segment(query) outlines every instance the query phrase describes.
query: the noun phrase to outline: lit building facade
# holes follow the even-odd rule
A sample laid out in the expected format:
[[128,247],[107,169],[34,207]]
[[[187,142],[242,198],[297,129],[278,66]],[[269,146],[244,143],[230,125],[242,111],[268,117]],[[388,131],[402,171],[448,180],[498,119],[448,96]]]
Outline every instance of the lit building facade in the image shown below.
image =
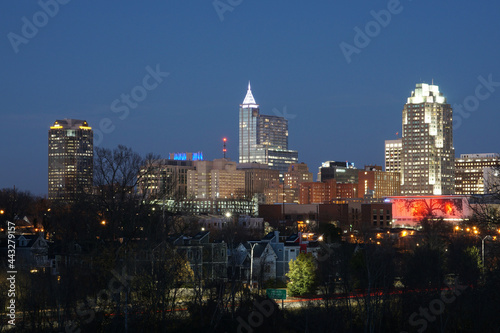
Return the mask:
[[242,199],[245,195],[245,171],[241,170],[237,170],[237,163],[224,159],[217,159],[213,161],[200,161],[196,162],[196,170],[188,170],[187,188],[188,198],[203,199]]
[[453,194],[455,189],[454,170],[455,165],[452,125],[452,109],[440,91],[438,86],[421,83],[416,85],[403,109],[402,134],[402,162],[401,166],[402,174],[401,187],[402,195],[446,195]]
[[288,171],[284,174],[284,183],[285,187],[292,188],[298,188],[300,183],[305,182],[313,182],[313,175],[309,170],[307,164],[303,163],[294,163],[289,165]]
[[400,172],[392,172],[382,171],[380,166],[365,166],[365,170],[357,172],[359,181],[358,186],[358,197],[361,198],[368,196],[377,199],[389,196],[395,196],[400,195],[400,178],[401,176]]
[[59,200],[69,202],[74,201],[79,194],[92,192],[93,182],[93,131],[86,121],[73,119],[56,120],[49,130],[48,135],[48,196],[49,200]]
[[494,153],[490,153],[488,154],[461,154],[460,157],[455,159],[455,194],[460,195],[485,194],[491,191],[493,187],[496,187],[497,182],[494,177],[495,173],[494,171],[500,169],[500,154]]
[[163,159],[154,162],[149,166],[141,168],[141,174],[138,184],[138,188],[141,193],[146,192],[146,196],[153,199],[183,199],[187,198],[187,174],[189,170],[195,170],[195,161],[182,159],[170,160]]
[[392,211],[393,227],[412,228],[420,228],[420,221],[424,218],[429,217],[433,219],[438,219],[453,224],[457,224],[469,218],[473,212],[469,203],[469,197],[461,195],[448,195],[438,196],[432,195],[430,196],[398,196],[386,198],[384,202],[392,203]]
[[268,204],[286,203],[289,204],[295,203],[299,203],[299,189],[287,188],[282,184],[280,184],[276,187],[272,187],[265,190],[265,203]]
[[328,161],[323,163],[319,168],[318,177],[318,181],[325,181],[331,179],[336,179],[337,183],[358,183],[358,171],[360,170],[354,168],[354,163],[344,162]]
[[401,173],[401,166],[402,144],[402,138],[394,140],[385,140],[385,171],[390,172],[396,172]]
[[264,194],[268,188],[273,188],[278,187],[279,183],[279,171],[277,170],[269,169],[269,166],[266,164],[252,163],[247,163],[241,164],[241,163],[237,165],[237,169],[245,172],[245,196],[248,198],[252,198],[256,194],[260,193]]
[[321,204],[329,202],[331,199],[336,197],[336,185],[332,186],[331,182],[304,182],[300,184],[299,197],[299,204]]
[[322,182],[304,182],[299,185],[299,204],[312,204],[329,203],[336,199],[350,199],[357,198],[358,184],[356,183],[339,183],[334,179],[329,179]]
[[243,102],[240,106],[239,115],[239,163],[250,163],[254,162],[268,165],[270,169],[280,170],[280,178],[282,179],[290,164],[298,162],[298,152],[293,150],[288,150],[288,120],[283,117],[260,115],[259,110],[259,106],[254,99],[249,82],[247,93]]

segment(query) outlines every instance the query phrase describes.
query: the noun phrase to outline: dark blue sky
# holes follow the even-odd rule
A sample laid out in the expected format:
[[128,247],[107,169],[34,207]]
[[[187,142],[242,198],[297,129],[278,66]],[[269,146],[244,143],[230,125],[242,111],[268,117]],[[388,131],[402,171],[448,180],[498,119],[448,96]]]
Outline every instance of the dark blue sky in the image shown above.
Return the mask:
[[[53,17],[39,13],[42,9],[36,1],[3,0],[0,4],[0,89],[1,141],[0,188],[12,186],[38,194],[47,193],[47,135],[49,127],[56,119],[69,118],[86,119],[92,127],[99,129],[101,120],[108,118],[115,130],[104,134],[100,145],[111,148],[123,143],[142,154],[153,152],[166,157],[169,152],[202,151],[207,159],[221,158],[221,137],[228,136],[228,156],[235,161],[238,157],[238,108],[245,95],[248,79],[252,82],[253,93],[264,114],[283,114],[285,106],[289,119],[289,147],[299,151],[299,158],[316,174],[321,160],[350,160],[360,167],[366,164],[383,164],[383,140],[395,138],[395,133],[401,130],[401,110],[416,82],[435,82],[452,105],[467,102],[469,106],[454,134],[455,153],[499,152],[500,130],[500,84],[479,89],[481,100],[475,97],[480,75],[487,81],[500,82],[500,6],[498,2],[403,0],[398,5],[396,1],[298,1],[220,0],[230,8],[219,16],[211,0],[197,1],[70,1],[57,9],[48,7]],[[156,86],[153,80],[147,81],[149,91],[142,88],[148,67],[170,73]],[[121,95],[133,92],[140,100],[125,118]],[[390,19],[382,14],[383,25],[374,22],[372,11],[378,12],[389,7],[392,12]],[[340,47],[342,42],[358,48],[348,63]],[[355,40],[356,28],[369,31],[370,41]],[[23,17],[40,25],[36,33],[24,27]]]

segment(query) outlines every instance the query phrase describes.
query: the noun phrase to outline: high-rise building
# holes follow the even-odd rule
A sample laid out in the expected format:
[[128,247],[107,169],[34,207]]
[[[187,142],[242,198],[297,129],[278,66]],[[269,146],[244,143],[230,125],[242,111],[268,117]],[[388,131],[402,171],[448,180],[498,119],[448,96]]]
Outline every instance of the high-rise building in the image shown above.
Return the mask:
[[48,198],[51,200],[59,200],[69,202],[74,201],[79,194],[91,192],[93,184],[93,131],[86,121],[73,119],[64,119],[62,120],[56,120],[49,130],[48,135]]
[[254,162],[268,165],[270,169],[279,170],[281,179],[291,163],[298,163],[298,152],[293,150],[288,150],[288,122],[286,118],[282,117],[264,115],[260,115],[259,110],[259,106],[254,99],[249,82],[247,93],[243,102],[240,106],[239,115],[239,163],[250,163]]
[[408,99],[403,109],[402,116],[402,176],[401,185],[402,195],[444,195],[453,194],[455,189],[454,172],[454,165],[455,161],[453,143],[452,120],[452,107],[446,103],[446,99],[440,91],[437,85],[418,83]]
[[256,194],[264,194],[268,188],[278,187],[279,183],[279,171],[277,170],[270,169],[267,164],[260,164],[256,162],[252,163],[237,164],[237,169],[245,172],[245,196],[248,198],[252,198]]
[[362,198],[365,196],[369,196],[375,199],[379,199],[384,197],[400,195],[400,172],[394,172],[382,171],[382,166],[365,166],[365,170],[357,172],[359,181],[358,186],[358,197]]
[[138,185],[138,189],[141,193],[144,191],[147,197],[153,199],[173,199],[178,200],[187,198],[187,174],[189,170],[194,170],[196,161],[189,159],[182,158],[180,159],[162,159],[155,161],[149,165],[141,168],[142,175],[139,180]]
[[313,175],[309,170],[307,164],[303,163],[294,163],[289,166],[288,170],[284,176],[284,185],[289,188],[299,188],[299,184],[303,182],[313,182]]
[[339,183],[333,178],[320,182],[304,182],[299,185],[299,204],[320,203],[328,203],[335,199],[353,199],[358,197],[357,193],[358,183]]
[[498,170],[500,167],[500,154],[494,153],[490,153],[488,154],[461,154],[460,157],[455,159],[455,194],[460,195],[487,194],[491,190],[492,184],[496,184],[493,170]]
[[354,168],[354,163],[344,162],[326,161],[328,162],[323,162],[319,168],[318,177],[318,181],[325,181],[331,179],[336,179],[337,183],[358,183],[358,171],[360,170]]
[[237,170],[237,163],[224,159],[216,159],[213,161],[196,161],[196,170],[187,170],[187,192],[189,198],[202,199],[243,199],[245,195],[245,171],[241,170]]
[[385,140],[385,171],[390,172],[396,172],[401,173],[401,165],[402,143],[402,139],[401,138],[394,140]]

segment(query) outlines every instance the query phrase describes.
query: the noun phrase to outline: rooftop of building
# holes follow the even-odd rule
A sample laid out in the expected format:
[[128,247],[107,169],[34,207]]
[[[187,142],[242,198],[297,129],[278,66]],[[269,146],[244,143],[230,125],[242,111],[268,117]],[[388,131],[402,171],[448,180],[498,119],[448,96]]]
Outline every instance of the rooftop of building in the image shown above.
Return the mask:
[[411,96],[407,100],[407,104],[433,103],[446,104],[446,99],[443,95],[439,90],[439,86],[432,84],[421,83],[417,83],[415,90],[411,92]]
[[259,106],[256,102],[254,98],[251,89],[251,85],[249,80],[247,93],[242,104],[241,105],[242,108],[258,108]]
[[56,120],[52,126],[51,125],[50,129],[91,129],[86,120],[70,119],[66,118],[61,120]]

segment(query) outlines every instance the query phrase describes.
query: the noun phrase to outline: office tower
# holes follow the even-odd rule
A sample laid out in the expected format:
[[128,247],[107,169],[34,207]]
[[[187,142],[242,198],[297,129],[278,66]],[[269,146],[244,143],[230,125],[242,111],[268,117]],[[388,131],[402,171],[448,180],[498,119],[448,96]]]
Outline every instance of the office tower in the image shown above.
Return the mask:
[[394,172],[382,171],[382,166],[365,166],[365,171],[358,171],[358,197],[363,198],[367,196],[377,199],[389,196],[395,196],[400,195],[400,179],[401,175],[400,172]]
[[390,172],[396,172],[401,173],[401,165],[402,143],[402,139],[400,138],[395,140],[385,140],[385,171]]
[[255,152],[257,148],[257,126],[259,114],[259,105],[256,103],[252,93],[250,83],[248,84],[248,90],[243,102],[240,106],[239,117],[239,163],[248,163],[255,162],[260,163],[259,161],[255,161]]
[[337,183],[358,183],[358,171],[360,170],[354,168],[354,163],[342,162],[328,161],[323,163],[319,168],[318,177],[318,181],[322,182],[331,179],[336,179]]
[[284,176],[284,185],[289,188],[299,188],[300,183],[307,182],[313,182],[313,175],[309,170],[307,164],[303,163],[294,163],[289,166],[288,170]]
[[[162,159],[155,161],[150,165],[141,167],[141,172],[144,176],[140,177],[138,184],[138,189],[141,194],[145,193],[147,198],[154,199],[168,199],[179,200],[187,198],[187,178],[188,170],[194,170],[196,162],[192,159],[186,159],[186,153],[175,154],[176,159]],[[170,157],[174,157],[174,154],[170,154]],[[189,157],[191,153],[187,153]]]
[[254,99],[249,82],[247,93],[242,104],[240,104],[239,117],[239,163],[250,163],[254,162],[268,165],[270,169],[280,170],[280,179],[282,179],[290,164],[298,162],[298,152],[293,150],[288,150],[288,121],[283,117],[264,115],[259,114],[259,106]]
[[299,204],[324,203],[331,203],[335,199],[352,199],[358,197],[357,193],[358,183],[339,183],[336,179],[332,178],[321,182],[304,182],[299,185]]
[[454,176],[454,165],[455,161],[453,143],[452,120],[452,109],[439,89],[437,85],[418,83],[408,99],[403,109],[402,126],[402,176],[401,185],[402,195],[443,195],[454,194],[455,185]]
[[300,184],[299,197],[299,204],[320,204],[327,203],[332,199],[336,198],[336,183],[334,179],[329,181],[321,182],[305,182]]
[[243,199],[245,195],[245,171],[241,170],[237,170],[237,163],[229,161],[226,159],[216,159],[212,161],[196,161],[196,170],[187,170],[187,189],[188,197],[199,199]]
[[278,187],[279,183],[279,171],[277,170],[270,169],[267,164],[260,164],[255,162],[253,163],[241,163],[237,165],[237,169],[245,172],[245,194],[246,198],[252,198],[256,194],[264,194],[266,191],[266,189]]
[[90,193],[93,185],[93,131],[86,121],[73,119],[56,120],[49,130],[48,135],[48,198],[51,200],[59,200],[69,202],[76,200],[77,196],[83,193]]
[[460,157],[455,159],[455,194],[463,195],[484,194],[490,192],[493,187],[496,187],[497,181],[495,178],[495,170],[497,174],[500,167],[500,155],[496,153],[490,153],[488,154],[461,154]]

